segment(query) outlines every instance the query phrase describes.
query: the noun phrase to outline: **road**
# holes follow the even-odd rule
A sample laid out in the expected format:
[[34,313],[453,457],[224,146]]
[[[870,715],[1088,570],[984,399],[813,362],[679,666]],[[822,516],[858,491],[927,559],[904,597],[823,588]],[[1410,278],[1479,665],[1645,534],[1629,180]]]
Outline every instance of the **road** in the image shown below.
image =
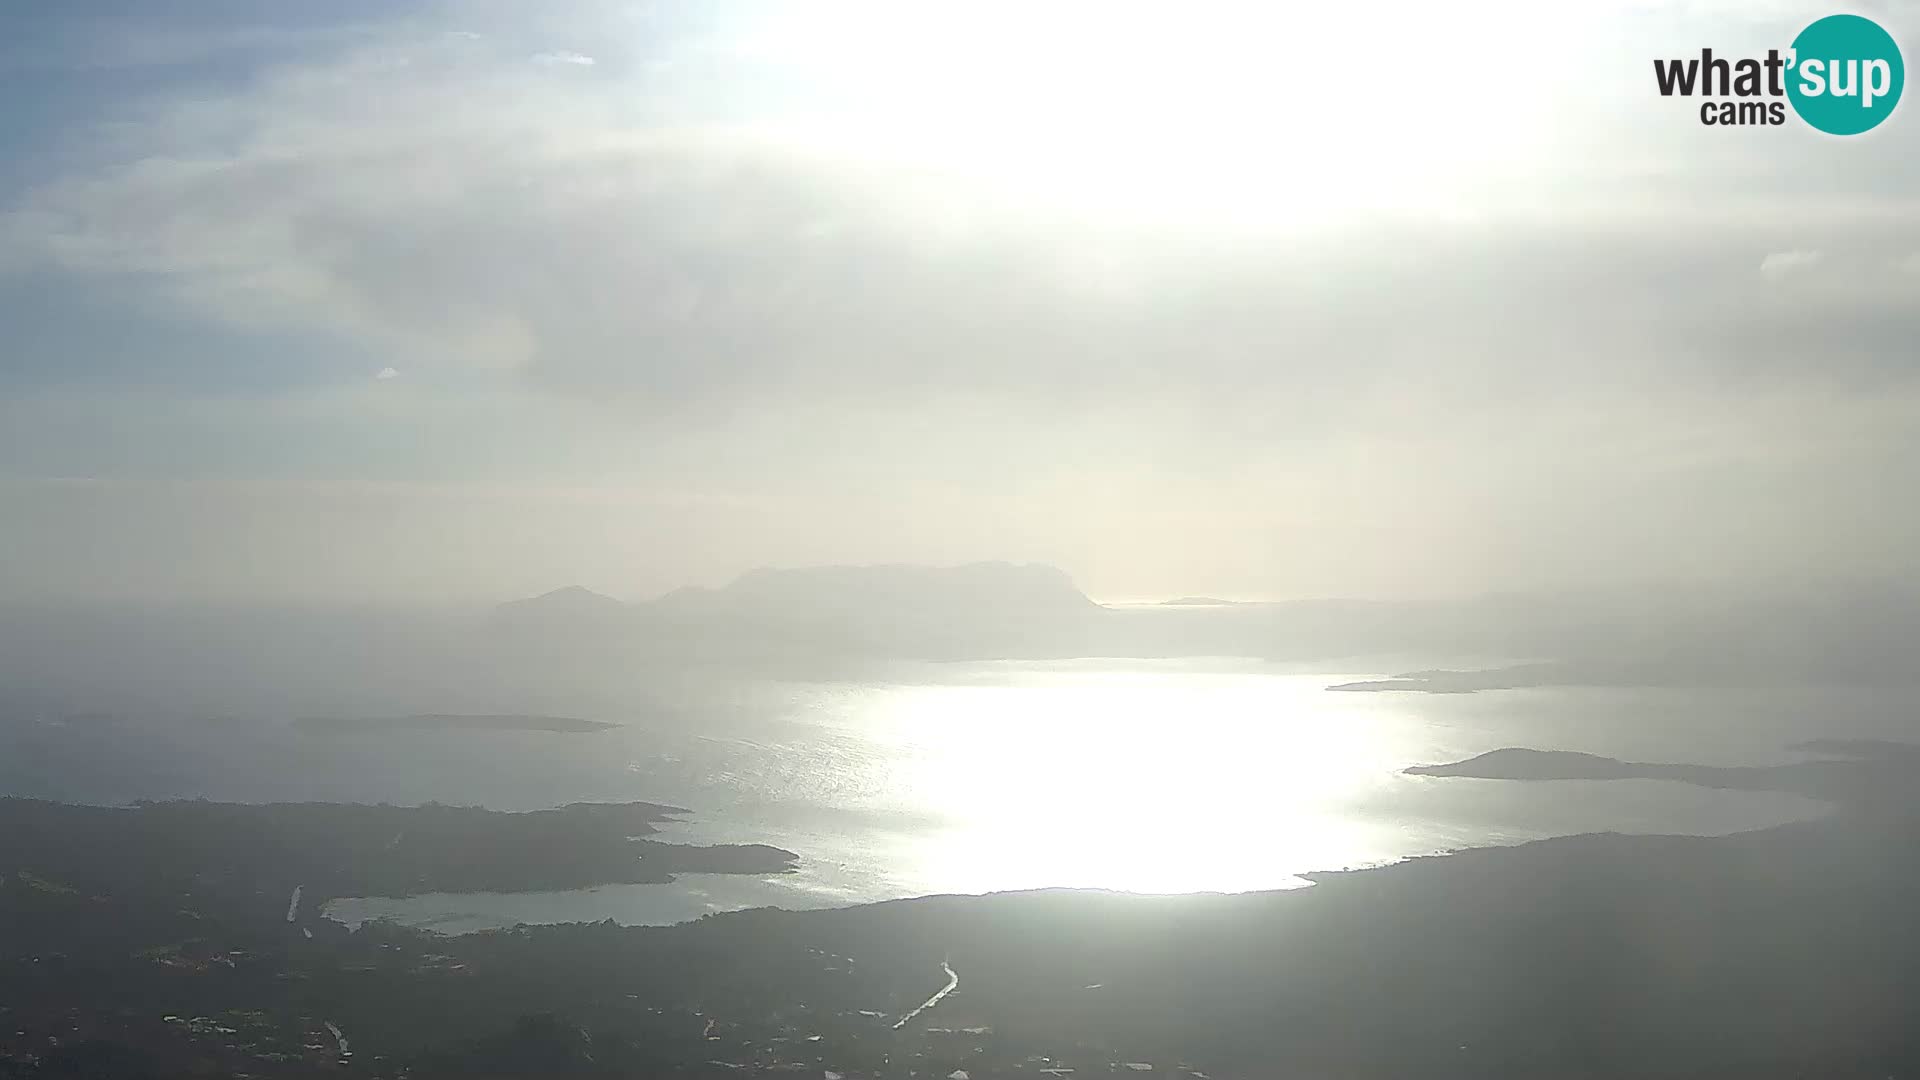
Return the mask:
[[943,960],[941,966],[948,977],[948,983],[918,1007],[906,1014],[892,1026],[896,1030],[902,1028],[922,1012],[937,1005],[943,998],[956,989],[959,983],[959,977],[947,960]]

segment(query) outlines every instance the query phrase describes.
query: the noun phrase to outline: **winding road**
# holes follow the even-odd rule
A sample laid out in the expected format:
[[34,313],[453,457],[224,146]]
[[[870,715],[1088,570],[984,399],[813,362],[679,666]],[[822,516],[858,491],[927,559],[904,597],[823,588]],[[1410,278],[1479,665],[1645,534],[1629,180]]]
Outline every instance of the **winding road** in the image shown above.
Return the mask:
[[325,1021],[324,1026],[336,1041],[338,1054],[343,1061],[352,1056],[349,1042],[337,1025],[331,1021]]
[[941,967],[948,977],[948,983],[918,1007],[901,1017],[892,1027],[896,1030],[901,1029],[921,1013],[937,1005],[943,998],[956,989],[959,983],[958,975],[952,968],[948,960],[942,960]]

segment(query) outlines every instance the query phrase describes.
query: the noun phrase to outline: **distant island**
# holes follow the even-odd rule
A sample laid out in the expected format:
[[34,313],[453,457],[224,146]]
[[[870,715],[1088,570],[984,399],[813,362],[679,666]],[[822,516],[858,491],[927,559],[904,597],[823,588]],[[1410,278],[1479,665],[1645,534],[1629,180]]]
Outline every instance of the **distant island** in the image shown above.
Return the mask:
[[1075,586],[1068,574],[1049,565],[984,562],[940,567],[897,564],[752,569],[722,587],[688,586],[675,589],[653,600],[629,604],[576,585],[495,606],[495,619],[509,623],[626,623],[651,618],[693,616],[744,616],[891,617],[903,614],[1087,612],[1101,609]]
[[537,596],[505,602],[496,606],[495,617],[503,619],[602,621],[616,621],[630,612],[630,606],[616,599],[575,584],[548,591]]
[[1431,683],[1423,680],[1400,678],[1392,678],[1380,680],[1367,680],[1331,685],[1325,689],[1332,692],[1413,692],[1433,694],[1468,694],[1477,692],[1484,687],[1454,686]]
[[1869,739],[1819,739],[1793,745],[1791,749],[1820,756],[1814,760],[1759,766],[1717,766],[1696,764],[1631,762],[1587,753],[1511,747],[1493,750],[1459,762],[1406,768],[1408,775],[1524,781],[1650,779],[1677,782],[1710,789],[1787,792],[1832,803],[1858,815],[1896,807],[1905,815],[1914,802],[1911,792],[1916,764],[1920,764],[1920,746]]
[[[1701,593],[1681,588],[1603,590],[1591,596],[1511,593],[1413,601],[1323,598],[1240,600],[1199,592],[1146,603],[1097,604],[1062,570],[1052,565],[980,562],[945,566],[890,564],[760,568],[715,585],[691,585],[629,603],[575,584],[494,606],[480,623],[488,662],[503,672],[540,678],[555,670],[599,671],[635,663],[718,663],[818,674],[831,665],[838,676],[876,662],[1231,656],[1292,662],[1394,656],[1490,656],[1542,661],[1476,670],[1411,671],[1332,686],[1337,691],[1454,694],[1536,687],[1727,686],[1799,683],[1909,685],[1918,677],[1897,646],[1920,632],[1920,598],[1895,594],[1878,602],[1841,588],[1794,595]],[[1824,628],[1807,638],[1793,628]]]
[[1049,565],[989,562],[939,567],[890,564],[755,569],[719,587],[687,586],[646,601],[626,603],[575,586],[495,606],[486,621],[490,646],[504,666],[625,665],[635,661],[794,665],[817,676],[828,664],[894,659],[941,660],[1104,655],[1112,651],[1116,613],[1088,598],[1063,571]]
[[302,730],[364,734],[375,734],[405,731],[499,732],[515,731],[524,732],[592,733],[621,727],[615,723],[568,717],[522,714],[442,714],[436,713],[386,717],[305,717],[295,720],[293,726]]
[[1538,663],[1491,669],[1461,671],[1438,669],[1403,673],[1383,679],[1357,681],[1327,686],[1327,690],[1337,692],[1413,692],[1433,694],[1463,694],[1484,691],[1564,684],[1576,681],[1562,664]]
[[1242,602],[1238,601],[1202,596],[1186,596],[1162,601],[1159,606],[1204,607],[1216,607],[1237,606]]

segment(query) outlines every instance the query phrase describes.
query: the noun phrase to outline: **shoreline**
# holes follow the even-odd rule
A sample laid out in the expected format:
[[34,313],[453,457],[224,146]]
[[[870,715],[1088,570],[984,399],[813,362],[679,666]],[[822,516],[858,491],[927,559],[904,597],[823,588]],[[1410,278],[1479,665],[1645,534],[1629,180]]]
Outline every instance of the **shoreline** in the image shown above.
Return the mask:
[[[1826,817],[1708,837],[1585,833],[1309,875],[1310,889],[1162,895],[1055,889],[922,897],[811,911],[742,910],[657,929],[582,922],[446,936],[374,921],[354,932],[303,907],[295,933],[276,882],[221,869],[232,845],[194,847],[145,863],[16,828],[0,834],[0,853],[35,872],[0,886],[0,912],[24,929],[0,978],[29,1040],[83,1022],[166,1062],[216,1052],[232,1071],[302,1076],[263,1065],[262,1052],[300,1056],[301,1017],[322,1018],[351,1036],[355,1067],[430,1077],[467,1075],[511,1050],[588,1045],[606,1075],[819,1067],[846,1075],[910,1057],[999,1076],[1038,1055],[1085,1073],[1119,1061],[1199,1069],[1216,1078],[1285,1074],[1466,1077],[1564,1075],[1570,1061],[1597,1075],[1768,1075],[1754,1065],[1791,1059],[1816,1075],[1870,1075],[1844,1065],[1865,1046],[1877,1075],[1900,1072],[1903,1020],[1855,1008],[1858,1001],[1907,1002],[1920,967],[1920,935],[1906,931],[1920,881],[1907,859],[1920,814],[1920,752],[1876,744],[1812,770],[1787,766],[1736,771],[1745,785],[1840,786],[1856,797]],[[1524,772],[1512,763],[1600,769],[1589,759],[1527,750],[1432,767],[1456,773]],[[0,811],[121,828],[142,814],[10,801]],[[929,998],[928,973],[943,959],[954,984],[934,1022],[889,1026]],[[325,862],[294,866],[312,896]],[[1618,762],[1604,768],[1631,773],[1666,767]],[[565,1070],[527,1057],[532,1074]]]

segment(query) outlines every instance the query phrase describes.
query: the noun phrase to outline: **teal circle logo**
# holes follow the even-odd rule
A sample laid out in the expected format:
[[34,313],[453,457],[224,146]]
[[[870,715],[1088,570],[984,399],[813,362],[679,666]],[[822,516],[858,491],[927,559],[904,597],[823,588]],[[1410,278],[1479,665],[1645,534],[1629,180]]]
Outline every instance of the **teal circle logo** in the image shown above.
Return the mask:
[[1792,66],[1787,95],[1797,115],[1817,130],[1834,135],[1858,135],[1882,123],[1898,104],[1904,85],[1904,66],[1899,48],[1887,31],[1873,21],[1857,15],[1843,14],[1824,17],[1807,26],[1794,40]]

